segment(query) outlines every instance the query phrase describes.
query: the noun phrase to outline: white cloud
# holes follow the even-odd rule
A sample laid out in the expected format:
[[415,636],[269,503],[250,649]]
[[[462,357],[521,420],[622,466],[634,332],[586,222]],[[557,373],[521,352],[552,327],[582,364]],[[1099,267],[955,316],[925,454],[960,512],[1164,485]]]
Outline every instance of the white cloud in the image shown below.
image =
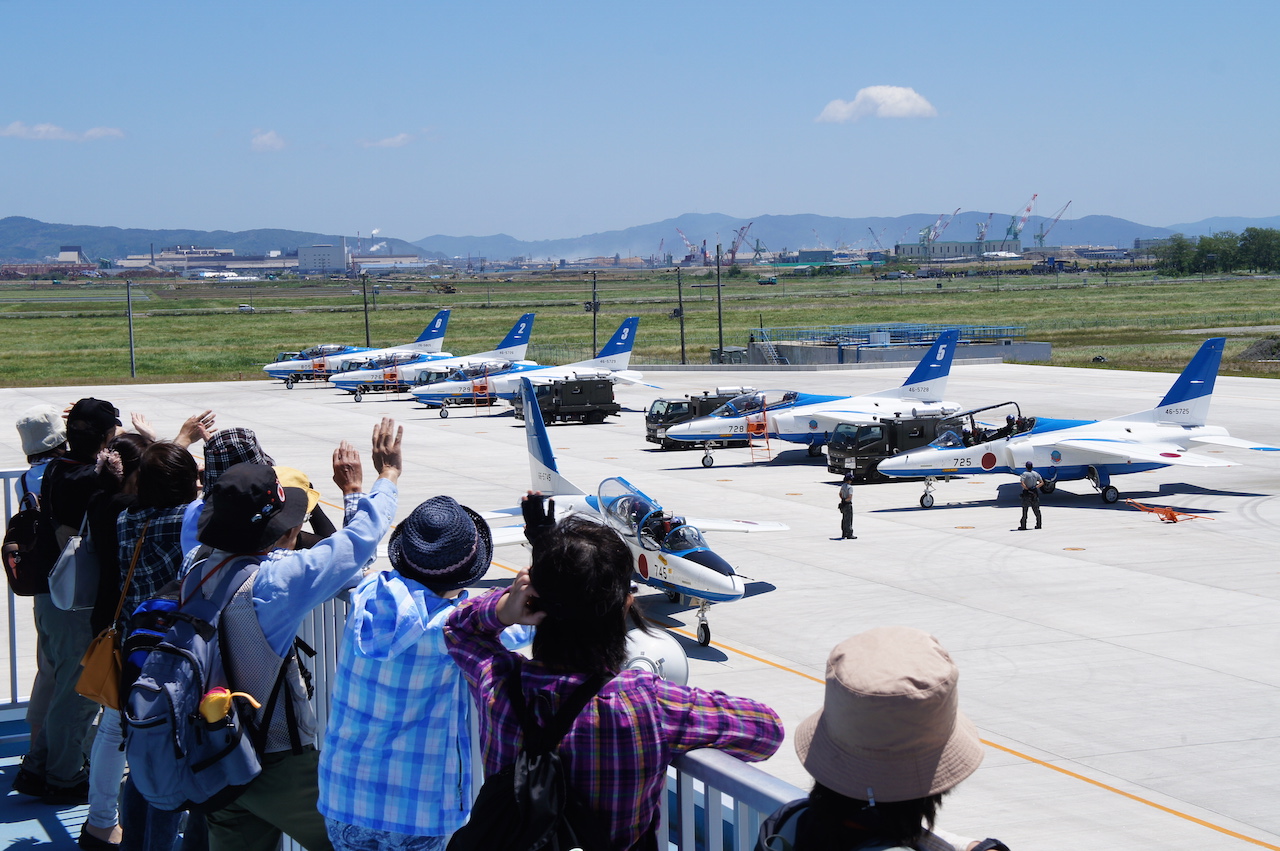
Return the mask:
[[909,87],[889,86],[868,86],[858,91],[853,101],[831,100],[815,120],[822,123],[847,123],[866,117],[889,118],[906,118],[935,117],[938,111],[925,98]]
[[28,125],[20,121],[15,121],[0,129],[0,137],[7,137],[41,141],[91,141],[104,138],[124,138],[124,132],[118,128],[96,127],[82,133],[76,133],[55,125],[47,123]]
[[269,131],[255,131],[251,141],[252,150],[260,152],[265,152],[282,150],[286,145],[284,139],[277,133],[273,129]]
[[396,148],[401,147],[409,143],[413,137],[409,134],[404,132],[376,141],[365,141],[361,143],[363,147],[370,148],[374,147],[383,148]]

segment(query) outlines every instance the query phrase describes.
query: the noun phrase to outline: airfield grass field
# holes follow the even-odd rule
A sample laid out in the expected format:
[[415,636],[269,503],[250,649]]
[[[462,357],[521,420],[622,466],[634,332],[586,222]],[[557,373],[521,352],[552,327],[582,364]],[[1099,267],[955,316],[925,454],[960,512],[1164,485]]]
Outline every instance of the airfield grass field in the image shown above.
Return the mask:
[[[1028,339],[1053,343],[1052,365],[1092,367],[1095,356],[1107,358],[1098,368],[1179,371],[1210,332],[1229,337],[1222,373],[1257,377],[1280,377],[1280,363],[1238,360],[1244,349],[1280,327],[1280,279],[1248,276],[1172,279],[1097,273],[1036,277],[876,280],[867,275],[838,278],[779,278],[778,285],[759,286],[756,269],[739,276],[722,278],[724,344],[745,346],[752,329],[885,322],[1021,326]],[[262,379],[261,366],[279,352],[324,342],[364,343],[365,329],[358,281],[266,281],[250,286],[150,280],[133,284],[137,382]],[[522,311],[538,312],[529,357],[548,363],[590,357],[591,318],[582,305],[591,298],[590,278],[568,275],[452,280],[457,293],[437,293],[428,280],[383,282],[368,320],[372,345],[392,345],[413,339],[440,307],[453,308],[445,349],[459,355],[492,348]],[[129,381],[128,328],[120,282],[61,284],[0,283],[0,314],[9,326],[0,359],[0,385],[13,387]],[[680,323],[670,315],[677,304],[677,280],[672,272],[606,272],[598,275],[598,340],[602,344],[626,315],[642,316],[633,363],[679,363]],[[690,363],[707,363],[718,336],[714,275],[698,269],[683,274],[686,352]],[[236,306],[252,303],[255,313],[239,313]]]

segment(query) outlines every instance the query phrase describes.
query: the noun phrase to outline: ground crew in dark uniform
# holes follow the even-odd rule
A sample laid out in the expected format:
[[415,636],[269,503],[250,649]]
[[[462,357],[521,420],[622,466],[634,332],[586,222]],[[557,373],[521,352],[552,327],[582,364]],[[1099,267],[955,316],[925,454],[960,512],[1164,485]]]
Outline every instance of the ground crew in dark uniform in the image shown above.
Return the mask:
[[1041,529],[1042,523],[1040,504],[1040,487],[1043,482],[1043,478],[1039,473],[1035,472],[1031,461],[1026,461],[1025,472],[1020,475],[1022,507],[1022,512],[1019,530],[1024,532],[1027,528],[1027,517],[1029,508],[1033,513],[1036,521],[1034,529]]

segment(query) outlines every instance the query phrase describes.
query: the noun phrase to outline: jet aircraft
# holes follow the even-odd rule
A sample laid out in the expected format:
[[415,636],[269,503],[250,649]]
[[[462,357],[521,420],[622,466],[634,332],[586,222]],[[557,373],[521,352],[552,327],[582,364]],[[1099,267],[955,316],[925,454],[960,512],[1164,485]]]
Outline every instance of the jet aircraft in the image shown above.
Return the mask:
[[447,405],[471,402],[477,398],[495,396],[512,402],[520,391],[520,381],[526,377],[537,384],[547,384],[559,379],[605,377],[616,383],[644,384],[641,373],[627,369],[634,344],[639,317],[626,318],[595,358],[561,366],[526,364],[514,364],[503,370],[477,369],[468,374],[414,388],[411,392],[418,400],[430,407],[439,407],[441,417],[448,415]]
[[839,424],[872,425],[882,416],[948,414],[960,410],[960,405],[942,400],[959,334],[957,329],[942,332],[901,387],[855,397],[818,395],[778,390],[757,391],[736,397],[706,416],[672,426],[666,430],[666,439],[705,444],[702,466],[709,467],[714,463],[711,452],[714,445],[754,437],[776,439],[808,445],[809,456],[817,456]]
[[1148,471],[1170,466],[1211,467],[1235,466],[1233,462],[1188,452],[1189,447],[1206,444],[1265,451],[1280,451],[1274,447],[1231,437],[1224,428],[1205,424],[1226,338],[1207,339],[1165,396],[1154,408],[1102,421],[1037,418],[1031,430],[967,447],[957,430],[949,430],[929,445],[908,451],[880,462],[879,472],[889,477],[924,477],[927,485],[919,504],[926,508],[933,506],[934,480],[940,476],[998,473],[1020,475],[1030,460],[1045,480],[1041,492],[1052,493],[1059,481],[1088,480],[1109,504],[1119,499],[1119,490],[1110,483],[1110,476]]
[[526,313],[517,320],[510,331],[494,350],[461,357],[444,358],[418,355],[414,356],[399,352],[379,359],[377,363],[364,364],[361,368],[340,372],[331,377],[331,382],[340,389],[354,394],[355,401],[360,402],[363,394],[369,392],[405,390],[431,380],[443,380],[458,370],[473,367],[482,367],[492,372],[511,367],[515,361],[522,361],[526,352],[536,314]]
[[[701,531],[767,532],[788,530],[788,526],[778,522],[698,519],[676,515],[663,509],[659,503],[622,478],[612,477],[601,481],[595,494],[590,494],[560,475],[530,379],[521,378],[532,489],[554,499],[558,517],[574,511],[603,520],[621,535],[633,555],[635,570],[641,582],[662,590],[673,603],[683,597],[698,605],[697,641],[706,647],[712,639],[706,613],[711,604],[737,601],[744,596],[744,583],[731,565],[709,547]],[[519,507],[483,515],[491,526],[495,545],[523,543],[522,525],[503,525],[501,521],[521,520]]]
[[313,347],[300,353],[296,359],[268,364],[262,368],[270,377],[283,380],[287,388],[291,389],[297,380],[326,380],[346,363],[367,361],[382,355],[395,352],[408,351],[441,357],[450,357],[441,351],[450,313],[448,308],[439,312],[414,342],[402,345],[377,349],[329,345]]

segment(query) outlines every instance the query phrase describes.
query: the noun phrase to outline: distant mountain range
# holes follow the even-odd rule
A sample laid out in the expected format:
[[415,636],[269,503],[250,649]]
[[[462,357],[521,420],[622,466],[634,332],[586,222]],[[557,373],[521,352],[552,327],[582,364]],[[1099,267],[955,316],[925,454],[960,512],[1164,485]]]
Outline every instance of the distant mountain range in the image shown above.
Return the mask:
[[[158,253],[164,248],[182,245],[234,249],[239,256],[264,255],[274,250],[295,254],[300,245],[325,244],[341,244],[342,236],[277,229],[260,229],[237,232],[224,231],[123,229],[119,228],[45,223],[31,218],[14,216],[0,219],[0,259],[21,262],[38,262],[49,256],[57,257],[61,245],[77,245],[91,261],[101,258],[121,259],[129,255],[147,254],[153,248]],[[400,239],[378,237],[372,238],[366,235],[363,242],[366,253],[374,244],[383,243],[382,253],[423,255],[427,253],[415,245]],[[356,236],[346,238],[353,253],[357,245]]]
[[[890,250],[895,243],[917,241],[919,231],[934,224],[937,215],[915,214],[896,217],[845,218],[813,215],[760,216],[750,220],[719,214],[686,214],[676,218],[620,230],[552,240],[524,241],[507,235],[477,236],[432,235],[412,242],[388,237],[363,237],[365,251],[382,242],[381,251],[397,255],[414,254],[435,259],[466,256],[503,260],[518,256],[539,260],[594,257],[674,255],[677,259],[687,253],[677,227],[698,247],[704,239],[712,255],[718,240],[727,255],[738,228],[752,224],[739,254],[749,259],[758,241],[764,251],[825,247],[874,248],[878,242]],[[318,243],[340,244],[344,236],[277,229],[240,231],[156,230],[52,224],[16,216],[0,219],[0,259],[32,263],[57,254],[62,245],[79,245],[86,257],[117,259],[177,245],[235,249],[237,255],[260,255],[276,249],[291,254],[300,246]],[[1058,221],[1047,233],[1046,245],[1111,245],[1130,248],[1135,238],[1162,238],[1178,233],[1196,237],[1226,230],[1239,232],[1248,227],[1280,228],[1280,216],[1261,218],[1216,217],[1197,222],[1155,227],[1105,215]],[[1010,224],[1010,215],[968,211],[951,218],[940,240],[974,241],[978,226],[989,221],[988,239],[1001,240]],[[1034,246],[1033,235],[1051,222],[1045,217],[1031,215],[1021,235],[1024,247]],[[347,244],[355,251],[356,236],[346,235]]]

